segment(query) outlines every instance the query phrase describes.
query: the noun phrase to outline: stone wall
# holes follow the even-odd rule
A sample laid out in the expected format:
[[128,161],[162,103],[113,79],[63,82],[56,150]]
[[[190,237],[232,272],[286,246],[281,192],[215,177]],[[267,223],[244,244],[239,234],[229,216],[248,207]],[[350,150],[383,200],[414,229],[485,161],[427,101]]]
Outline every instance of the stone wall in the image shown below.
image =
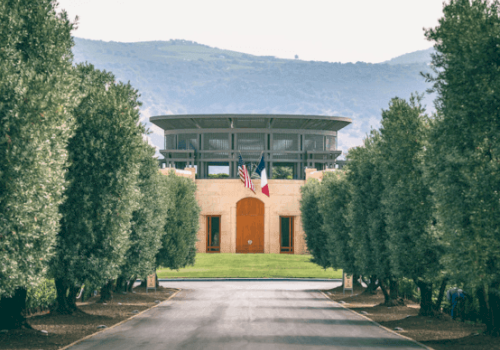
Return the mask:
[[306,250],[301,220],[300,205],[300,187],[304,184],[304,180],[268,180],[268,185],[270,192],[270,198],[261,193],[260,180],[254,178],[253,182],[256,190],[255,194],[249,189],[245,187],[240,179],[201,179],[196,181],[197,188],[196,197],[201,208],[200,223],[200,230],[198,234],[197,252],[206,252],[207,215],[221,215],[221,253],[236,253],[236,206],[238,201],[244,198],[251,197],[261,200],[265,205],[264,224],[264,235],[265,239],[264,248],[264,253],[279,253],[280,247],[279,239],[280,235],[279,216],[294,216],[294,248],[295,254],[304,254]]
[[[300,204],[300,189],[308,179],[322,180],[324,171],[318,171],[314,169],[306,169],[306,180],[267,180],[270,193],[270,198],[261,193],[260,179],[253,179],[256,193],[246,188],[240,179],[195,179],[195,168],[187,168],[183,170],[171,168],[165,168],[160,170],[164,176],[174,169],[177,175],[192,179],[197,184],[196,198],[201,208],[200,221],[200,229],[198,233],[197,252],[202,253],[206,252],[207,232],[207,216],[214,215],[221,215],[221,239],[220,244],[222,253],[236,253],[236,209],[238,201],[244,198],[251,197],[256,198],[263,202],[265,207],[264,222],[264,253],[280,253],[280,216],[294,216],[294,254],[307,254],[307,248],[305,242],[301,219]],[[332,169],[327,171],[336,171]]]

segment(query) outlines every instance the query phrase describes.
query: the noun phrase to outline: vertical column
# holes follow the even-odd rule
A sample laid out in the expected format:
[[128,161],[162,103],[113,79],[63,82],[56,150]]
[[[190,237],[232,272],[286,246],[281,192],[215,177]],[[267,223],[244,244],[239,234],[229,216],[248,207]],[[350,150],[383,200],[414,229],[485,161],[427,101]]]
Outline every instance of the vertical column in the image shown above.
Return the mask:
[[272,155],[273,147],[273,134],[271,131],[270,135],[269,156],[268,160],[269,172],[269,179],[272,179],[273,173],[273,153]]
[[264,223],[264,253],[271,253],[271,224],[271,213],[270,208],[269,206],[265,206]]
[[236,253],[236,238],[237,226],[236,228],[237,223],[236,210],[236,205],[232,205],[230,211],[230,252],[232,253]]

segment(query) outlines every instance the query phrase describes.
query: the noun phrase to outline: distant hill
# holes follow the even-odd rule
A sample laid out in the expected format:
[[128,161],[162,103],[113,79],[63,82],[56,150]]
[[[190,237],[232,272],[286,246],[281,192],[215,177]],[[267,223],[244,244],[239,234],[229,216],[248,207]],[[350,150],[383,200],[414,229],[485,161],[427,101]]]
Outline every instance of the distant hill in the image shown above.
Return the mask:
[[[358,145],[371,127],[378,127],[382,108],[387,108],[390,97],[408,98],[413,91],[423,92],[429,87],[419,73],[429,69],[424,54],[420,51],[398,57],[385,63],[373,64],[360,62],[343,64],[326,62],[279,59],[269,56],[257,56],[215,48],[184,40],[126,43],[97,41],[75,38],[74,56],[76,62],[88,61],[100,69],[112,71],[119,81],[129,81],[141,94],[143,121],[150,127],[149,116],[167,114],[202,113],[268,113],[313,114],[351,117],[354,123],[340,131],[339,147],[346,151],[350,147]],[[158,147],[162,148],[163,140],[160,130],[152,126],[151,140]],[[432,96],[426,96],[424,103],[432,108]]]
[[399,56],[387,61],[383,62],[392,65],[404,65],[420,63],[429,64],[431,61],[431,54],[435,52],[434,48],[432,47],[425,50],[421,50]]

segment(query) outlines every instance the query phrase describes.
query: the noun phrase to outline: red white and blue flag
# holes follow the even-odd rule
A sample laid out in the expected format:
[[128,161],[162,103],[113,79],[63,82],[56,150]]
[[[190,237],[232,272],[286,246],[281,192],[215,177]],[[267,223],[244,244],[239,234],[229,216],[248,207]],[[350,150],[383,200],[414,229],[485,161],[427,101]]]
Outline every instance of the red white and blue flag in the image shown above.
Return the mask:
[[262,156],[258,166],[257,167],[255,171],[260,177],[261,179],[261,187],[262,193],[263,193],[269,197],[270,197],[269,190],[267,182],[267,175],[265,167],[264,153]]
[[244,186],[248,188],[255,192],[255,189],[249,173],[243,161],[241,154],[239,154],[239,158],[238,165],[239,174],[241,181],[246,185]]

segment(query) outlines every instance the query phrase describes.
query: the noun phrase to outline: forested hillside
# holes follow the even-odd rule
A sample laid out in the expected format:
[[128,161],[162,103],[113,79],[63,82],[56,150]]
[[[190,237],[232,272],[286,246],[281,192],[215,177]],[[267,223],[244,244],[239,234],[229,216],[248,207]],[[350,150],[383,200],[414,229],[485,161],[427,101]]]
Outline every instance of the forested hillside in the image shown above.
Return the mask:
[[[151,115],[194,113],[277,113],[329,115],[349,117],[355,122],[340,133],[339,145],[345,153],[348,148],[359,144],[371,127],[377,127],[381,116],[381,108],[386,108],[392,97],[408,98],[411,92],[423,92],[429,87],[419,73],[428,70],[429,54],[422,51],[414,53],[410,60],[404,58],[400,65],[397,59],[381,64],[372,64],[360,62],[347,64],[325,62],[279,59],[268,56],[257,56],[214,48],[188,41],[180,40],[132,43],[105,42],[75,38],[74,56],[76,62],[88,61],[98,68],[112,71],[119,80],[130,82],[141,94],[143,122],[147,122]],[[164,142],[157,129],[150,137],[156,146],[161,147]],[[428,96],[423,102],[432,109],[432,98]]]

